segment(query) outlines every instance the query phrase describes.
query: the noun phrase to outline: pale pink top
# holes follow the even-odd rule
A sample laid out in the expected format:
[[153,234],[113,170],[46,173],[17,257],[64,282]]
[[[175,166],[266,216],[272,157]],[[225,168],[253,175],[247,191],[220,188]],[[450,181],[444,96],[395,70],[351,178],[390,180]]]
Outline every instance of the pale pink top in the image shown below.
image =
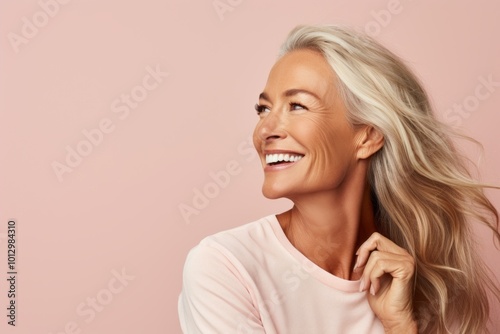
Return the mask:
[[338,333],[347,334],[384,333],[382,325],[369,306],[366,292],[359,292],[360,282],[342,279],[327,272],[309,260],[290,243],[275,216],[272,215],[251,223],[207,237],[189,253],[184,266],[182,291],[179,297],[178,308],[181,327],[184,333],[222,334],[243,333],[315,334]]

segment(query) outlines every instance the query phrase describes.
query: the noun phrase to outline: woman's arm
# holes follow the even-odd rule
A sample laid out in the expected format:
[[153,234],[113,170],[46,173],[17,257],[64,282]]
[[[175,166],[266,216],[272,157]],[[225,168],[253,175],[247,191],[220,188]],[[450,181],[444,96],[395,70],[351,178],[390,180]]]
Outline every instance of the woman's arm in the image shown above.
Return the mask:
[[205,334],[212,333],[265,333],[261,323],[259,313],[254,306],[247,284],[233,263],[216,246],[208,245],[202,243],[190,251],[186,260],[183,273],[183,286],[178,305],[181,327],[184,333],[201,333]]

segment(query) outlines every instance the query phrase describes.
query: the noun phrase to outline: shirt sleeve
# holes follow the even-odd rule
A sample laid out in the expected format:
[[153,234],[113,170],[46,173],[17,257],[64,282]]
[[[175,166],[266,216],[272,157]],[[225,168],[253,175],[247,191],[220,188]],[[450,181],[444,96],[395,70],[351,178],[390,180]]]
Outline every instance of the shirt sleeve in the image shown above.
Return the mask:
[[183,272],[183,285],[178,304],[179,317],[182,330],[184,334],[236,333],[240,334],[252,333],[256,334],[265,333],[258,310],[254,306],[251,290],[235,264],[225,252],[223,248],[217,245],[210,245],[202,243],[191,250],[186,259]]

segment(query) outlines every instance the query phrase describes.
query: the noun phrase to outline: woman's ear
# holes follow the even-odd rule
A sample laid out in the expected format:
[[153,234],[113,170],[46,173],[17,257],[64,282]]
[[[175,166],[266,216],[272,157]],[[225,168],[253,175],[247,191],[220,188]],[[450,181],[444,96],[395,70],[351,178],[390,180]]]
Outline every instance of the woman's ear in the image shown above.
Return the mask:
[[372,126],[368,125],[361,129],[359,133],[360,138],[359,143],[357,149],[357,159],[367,159],[383,147],[384,143],[384,138],[383,134]]

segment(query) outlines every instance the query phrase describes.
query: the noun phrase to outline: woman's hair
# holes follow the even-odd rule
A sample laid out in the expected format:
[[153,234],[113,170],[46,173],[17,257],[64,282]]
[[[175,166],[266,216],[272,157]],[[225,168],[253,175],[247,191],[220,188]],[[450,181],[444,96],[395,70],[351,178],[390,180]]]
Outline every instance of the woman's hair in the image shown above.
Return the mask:
[[477,220],[490,228],[499,242],[498,212],[482,191],[488,186],[475,181],[467,170],[468,162],[457,150],[451,140],[452,136],[458,136],[452,129],[435,118],[427,95],[416,77],[398,57],[370,37],[349,28],[334,26],[300,26],[292,30],[281,48],[280,56],[297,49],[309,49],[319,51],[330,65],[337,78],[336,85],[347,108],[347,117],[353,126],[364,124],[371,125],[384,135],[384,146],[371,159],[368,177],[379,231],[400,246],[404,248],[416,259],[416,270],[413,300],[413,310],[421,333],[448,333],[452,327],[459,333],[478,333],[486,330],[486,323],[489,317],[488,290],[499,298],[500,291],[487,268],[477,254],[470,223]]

